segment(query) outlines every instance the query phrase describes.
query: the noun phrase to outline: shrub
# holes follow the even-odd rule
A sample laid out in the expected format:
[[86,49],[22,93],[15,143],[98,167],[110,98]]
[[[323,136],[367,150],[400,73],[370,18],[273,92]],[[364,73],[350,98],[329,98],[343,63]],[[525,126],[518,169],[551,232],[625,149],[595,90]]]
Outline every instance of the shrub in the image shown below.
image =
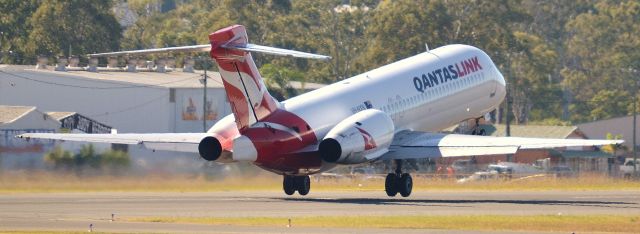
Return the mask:
[[101,174],[105,172],[109,172],[112,174],[117,174],[129,168],[130,164],[130,155],[126,152],[114,150],[108,150],[97,154],[93,144],[83,145],[78,154],[73,154],[69,151],[63,150],[60,146],[56,146],[53,150],[45,154],[44,158],[45,162],[52,164],[54,170],[74,171],[78,175],[91,174]]

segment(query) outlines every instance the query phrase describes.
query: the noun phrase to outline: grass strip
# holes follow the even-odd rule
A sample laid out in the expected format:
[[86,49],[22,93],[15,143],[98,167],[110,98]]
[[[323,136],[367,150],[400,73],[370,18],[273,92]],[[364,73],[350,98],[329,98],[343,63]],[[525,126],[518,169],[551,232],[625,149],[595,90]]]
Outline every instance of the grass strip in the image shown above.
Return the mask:
[[[291,218],[291,226],[296,227],[323,227],[346,228],[367,228],[424,229],[469,230],[496,231],[528,231],[563,232],[607,232],[640,233],[640,216],[606,215],[541,215],[519,216],[495,215],[474,215],[470,216],[308,216]],[[188,223],[218,225],[257,226],[288,226],[288,218],[280,217],[143,217],[126,219],[132,222]]]
[[[168,175],[160,176],[102,176],[80,177],[74,175],[39,172],[35,173],[0,173],[0,193],[59,192],[202,192],[229,191],[282,191],[282,180],[281,176],[269,174],[261,174],[253,176],[233,177],[222,179],[211,179],[201,176]],[[462,184],[458,184],[452,179],[445,179],[425,177],[415,174],[414,179],[414,191],[524,191],[546,191],[550,190],[569,191],[627,190],[640,190],[640,180],[626,180],[613,178],[601,175],[587,175],[579,177],[563,179],[558,179],[546,177],[523,180],[495,180],[479,181]],[[384,187],[384,176],[370,178],[362,177],[328,178],[312,177],[312,191],[382,191]]]

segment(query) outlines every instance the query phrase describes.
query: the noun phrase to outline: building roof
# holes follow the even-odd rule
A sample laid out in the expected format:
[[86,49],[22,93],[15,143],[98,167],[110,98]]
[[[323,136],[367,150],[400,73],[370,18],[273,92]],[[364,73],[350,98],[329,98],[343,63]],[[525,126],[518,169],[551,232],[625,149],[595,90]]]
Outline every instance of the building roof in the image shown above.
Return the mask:
[[[56,78],[60,77],[71,78],[86,79],[109,83],[114,83],[112,87],[123,87],[122,83],[126,83],[131,84],[129,86],[180,88],[202,88],[203,86],[200,81],[204,71],[198,70],[193,73],[187,73],[180,70],[162,73],[158,72],[136,72],[114,71],[101,71],[97,72],[79,71],[68,71],[64,72],[52,70],[53,66],[48,69],[36,69],[32,66],[26,65],[0,65],[0,70],[8,73],[0,73],[0,77],[13,75],[24,76],[23,79],[35,79],[47,82],[56,82]],[[222,80],[218,72],[208,71],[207,75],[209,79],[207,84],[209,88],[223,88]],[[307,82],[303,83],[296,81],[290,81],[289,86],[299,90],[304,86],[305,90],[312,90],[322,88],[325,84]],[[43,75],[51,79],[42,79]],[[62,84],[62,81],[57,82]]]
[[[554,126],[532,125],[511,125],[510,130],[511,136],[518,137],[527,137],[550,138],[566,138],[576,131],[578,131],[578,127],[574,126]],[[502,124],[496,124],[494,125],[481,125],[481,128],[485,129],[486,135],[497,136],[506,136],[506,125]]]
[[[73,85],[84,86],[73,82],[69,82],[68,79],[91,80],[106,83],[100,87],[153,87],[176,88],[202,88],[201,80],[203,71],[195,71],[195,73],[188,73],[180,71],[175,71],[163,73],[157,72],[140,72],[106,71],[93,72],[83,71],[56,71],[52,70],[53,66],[48,69],[35,69],[34,66],[24,65],[5,65],[0,67],[0,69],[4,72],[0,73],[0,79],[6,76],[19,77],[23,79],[38,80],[37,82],[46,82],[67,85]],[[207,85],[210,88],[224,88],[219,73],[208,70],[207,75],[210,79]]]
[[[605,120],[601,120],[587,123],[578,124],[578,126],[585,135],[590,138],[597,139],[605,139],[608,133],[614,136],[618,135],[622,135],[622,138],[626,141],[622,144],[630,148],[633,144],[633,115],[630,116],[627,116],[614,118]],[[636,120],[636,124],[639,129],[640,127],[640,116],[638,116]],[[636,137],[640,137],[637,131],[636,133]]]
[[31,106],[14,106],[0,105],[0,125],[11,123],[25,115],[36,109],[35,107]]
[[76,114],[76,112],[47,112],[45,113],[54,119],[55,119],[59,121],[69,116]]

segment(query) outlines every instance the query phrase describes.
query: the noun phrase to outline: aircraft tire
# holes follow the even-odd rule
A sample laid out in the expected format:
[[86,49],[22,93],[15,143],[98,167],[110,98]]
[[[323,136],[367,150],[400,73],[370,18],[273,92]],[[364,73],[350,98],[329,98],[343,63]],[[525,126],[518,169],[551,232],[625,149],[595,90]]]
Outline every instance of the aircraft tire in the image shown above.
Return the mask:
[[310,177],[308,176],[298,176],[300,177],[296,177],[296,187],[298,191],[299,194],[303,196],[307,195],[309,193],[311,185]]
[[396,184],[397,184],[398,178],[395,173],[390,173],[386,176],[385,183],[385,189],[386,193],[389,197],[393,197],[397,195],[398,192]]
[[402,197],[407,197],[411,194],[412,190],[413,183],[412,182],[412,177],[407,173],[403,173],[399,179],[398,182],[398,190]]
[[292,195],[295,193],[296,189],[295,177],[285,175],[283,179],[283,189],[286,195]]

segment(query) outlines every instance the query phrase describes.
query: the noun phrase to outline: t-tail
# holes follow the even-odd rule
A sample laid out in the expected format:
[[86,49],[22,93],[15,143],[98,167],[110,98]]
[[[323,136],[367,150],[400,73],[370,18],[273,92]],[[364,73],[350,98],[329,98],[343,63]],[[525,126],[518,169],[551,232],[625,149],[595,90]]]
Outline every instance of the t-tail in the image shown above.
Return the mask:
[[262,78],[255,64],[250,52],[234,49],[233,46],[239,47],[244,46],[248,43],[247,35],[244,26],[236,25],[221,29],[209,35],[211,46],[210,56],[217,62],[227,96],[239,130],[241,132],[245,129],[274,112],[278,108],[279,102],[269,94]]
[[211,46],[210,55],[217,62],[231,108],[238,128],[241,133],[246,129],[255,123],[261,121],[279,108],[279,102],[269,94],[262,78],[255,64],[250,52],[259,52],[272,54],[307,58],[322,59],[327,59],[330,57],[301,52],[270,47],[254,45],[248,43],[248,37],[245,27],[241,25],[236,25],[221,29],[209,35]]
[[234,25],[217,31],[209,35],[210,44],[140,50],[102,53],[87,55],[91,57],[124,56],[150,54],[174,52],[198,52],[209,51],[212,58],[216,60],[231,107],[238,129],[241,133],[253,124],[267,117],[279,107],[279,102],[269,94],[250,52],[255,52],[294,57],[327,60],[329,56],[320,55],[272,47],[249,44],[246,29],[241,25]]

